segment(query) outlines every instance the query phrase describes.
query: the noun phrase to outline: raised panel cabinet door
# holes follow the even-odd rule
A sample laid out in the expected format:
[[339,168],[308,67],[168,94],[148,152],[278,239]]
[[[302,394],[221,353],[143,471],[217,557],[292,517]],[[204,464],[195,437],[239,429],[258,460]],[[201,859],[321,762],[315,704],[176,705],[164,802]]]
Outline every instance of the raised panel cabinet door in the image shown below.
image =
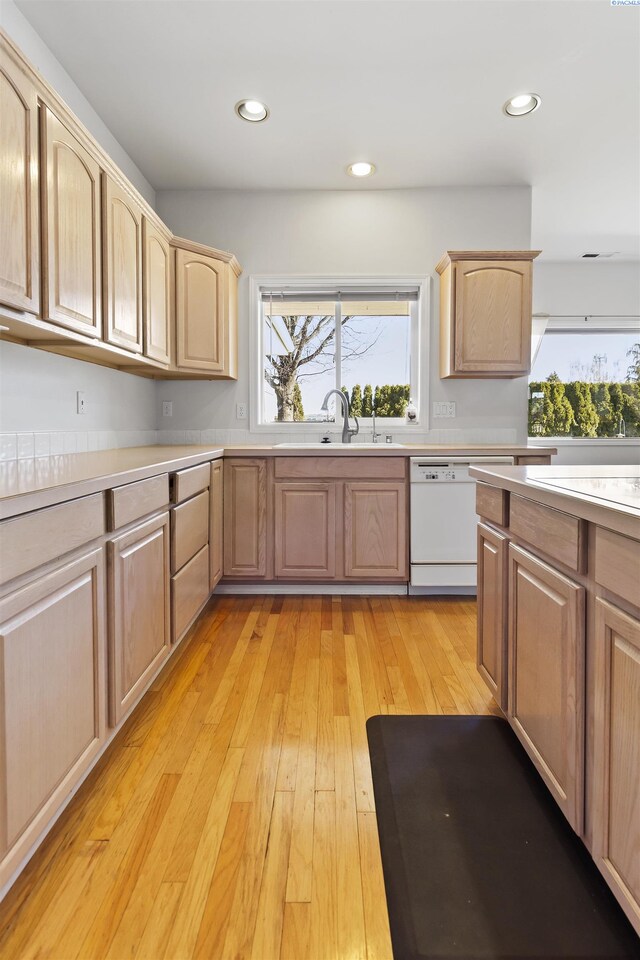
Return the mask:
[[402,482],[346,481],[344,487],[344,550],[345,576],[358,579],[381,578],[407,578],[407,536],[406,485]]
[[593,805],[593,857],[638,933],[640,927],[640,737],[640,620],[625,613],[599,597],[595,603],[594,668],[594,762],[592,791]]
[[210,558],[210,590],[213,590],[223,575],[223,519],[224,515],[223,486],[223,459],[211,462],[210,499],[210,510],[209,514],[210,526],[209,536]]
[[266,461],[262,459],[240,458],[224,460],[224,575],[228,577],[265,577],[267,568],[267,504]]
[[[0,846],[0,882],[4,882],[72,792],[103,743],[105,730],[104,687],[105,638],[104,619],[104,562],[102,548],[94,549],[0,600],[0,664],[2,695],[0,702]],[[3,855],[13,847],[11,854],[3,860]]]
[[275,577],[291,579],[333,579],[336,572],[336,486],[335,482],[303,483],[277,482],[275,486]]
[[38,106],[35,88],[16,65],[12,63],[4,49],[0,49],[0,113],[2,132],[0,138],[0,302],[17,310],[38,314],[40,310],[39,265],[38,148]]
[[44,318],[87,336],[98,338],[102,337],[100,253],[101,247],[100,170],[97,162],[51,111],[43,106],[41,113],[42,154],[46,169],[42,175],[43,291],[42,313]]
[[507,538],[481,522],[478,526],[477,549],[477,583],[478,587],[477,632],[477,668],[500,707],[506,710],[506,613],[507,591]]
[[161,363],[170,363],[170,249],[167,239],[147,219],[143,217],[143,287],[144,355]]
[[109,578],[109,607],[108,611],[109,641],[109,723],[115,727],[128,710],[141,696],[151,678],[170,651],[169,513],[165,513],[108,542]]
[[584,589],[520,548],[509,544],[510,583],[508,658],[509,668],[508,713],[512,726],[572,827],[578,832],[582,830],[584,799],[584,706],[585,660]]
[[490,261],[462,261],[455,264],[454,362],[456,371],[464,373],[511,375],[528,373],[530,365],[531,321],[531,263],[515,261],[496,262]]
[[105,339],[110,343],[136,353],[142,352],[143,344],[142,299],[142,217],[141,210],[131,197],[107,175],[103,174],[103,214],[104,226],[103,267],[105,316],[106,322]]
[[225,368],[224,355],[225,346],[224,321],[226,300],[227,264],[209,257],[177,248],[175,266],[176,314],[176,366],[180,368],[223,373]]

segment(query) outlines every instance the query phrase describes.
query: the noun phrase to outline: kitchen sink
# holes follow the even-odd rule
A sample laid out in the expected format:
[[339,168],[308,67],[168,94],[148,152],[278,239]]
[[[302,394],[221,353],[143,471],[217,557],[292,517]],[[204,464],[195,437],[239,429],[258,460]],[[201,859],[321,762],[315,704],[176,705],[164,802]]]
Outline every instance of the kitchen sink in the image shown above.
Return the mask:
[[378,450],[388,448],[401,448],[406,445],[399,443],[388,443],[384,442],[375,444],[369,443],[344,444],[340,443],[279,443],[273,446],[277,448],[300,449],[319,449],[323,450],[329,448],[333,450],[347,450],[356,453],[360,450]]

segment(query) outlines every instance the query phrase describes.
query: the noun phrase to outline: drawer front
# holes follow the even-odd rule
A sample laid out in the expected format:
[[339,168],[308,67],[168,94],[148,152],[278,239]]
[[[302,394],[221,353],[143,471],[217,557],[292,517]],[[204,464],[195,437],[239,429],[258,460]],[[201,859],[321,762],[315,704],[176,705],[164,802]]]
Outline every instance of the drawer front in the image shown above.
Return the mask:
[[585,527],[584,522],[563,512],[534,502],[513,494],[510,499],[510,508],[509,527],[512,533],[538,549],[548,556],[557,560],[572,570],[583,572],[585,568]]
[[107,499],[109,522],[109,529],[113,531],[149,514],[162,509],[169,504],[169,488],[168,473],[158,476],[121,486],[108,491]]
[[515,458],[516,465],[520,466],[533,465],[547,465],[551,463],[551,457],[548,455],[540,455],[536,456],[519,456]]
[[104,534],[105,530],[104,494],[98,493],[3,521],[0,525],[0,583],[4,583],[63,555]]
[[373,456],[369,457],[348,456],[296,457],[279,457],[275,458],[275,477],[297,479],[334,479],[349,478],[365,480],[388,479],[406,479],[406,457]]
[[505,527],[508,522],[508,495],[506,491],[495,488],[483,483],[478,482],[476,488],[476,511],[479,516]]
[[210,477],[210,464],[206,463],[177,472],[172,477],[172,503],[179,503],[208,488]]
[[209,596],[209,549],[206,545],[191,561],[185,565],[179,573],[172,577],[171,584],[172,614],[172,642],[176,643],[180,639],[195,617],[198,612]]
[[178,571],[208,543],[209,533],[209,491],[204,491],[191,499],[173,508],[171,512],[171,568],[173,574]]
[[640,607],[640,542],[598,526],[595,531],[595,562],[594,577],[597,583],[636,606]]

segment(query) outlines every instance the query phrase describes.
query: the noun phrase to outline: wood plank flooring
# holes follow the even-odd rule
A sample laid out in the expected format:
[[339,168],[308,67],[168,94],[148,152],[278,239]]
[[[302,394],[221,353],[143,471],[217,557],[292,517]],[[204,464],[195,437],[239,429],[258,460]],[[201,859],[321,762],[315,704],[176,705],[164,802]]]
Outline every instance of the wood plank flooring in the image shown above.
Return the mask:
[[244,958],[255,960],[377,960],[392,958],[365,728],[367,717],[382,713],[482,713],[498,711],[475,667],[475,601],[455,599],[332,597],[222,597],[212,600],[183,648],[160,676],[0,907],[0,954],[4,960],[47,958],[58,960],[174,960]]

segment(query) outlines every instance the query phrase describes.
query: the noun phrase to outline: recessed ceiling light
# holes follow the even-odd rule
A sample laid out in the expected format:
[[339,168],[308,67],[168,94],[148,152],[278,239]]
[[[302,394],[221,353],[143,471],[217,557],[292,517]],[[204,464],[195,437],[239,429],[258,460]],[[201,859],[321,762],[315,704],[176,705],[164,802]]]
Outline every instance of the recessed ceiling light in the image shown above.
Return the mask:
[[530,93],[515,96],[506,101],[503,107],[504,114],[515,117],[526,115],[535,111],[541,105],[541,99],[539,95]]
[[367,177],[373,174],[376,169],[375,165],[369,162],[361,161],[349,165],[347,168],[347,173],[351,176],[359,178]]
[[259,101],[252,99],[244,99],[235,104],[235,110],[239,117],[250,122],[260,122],[266,119],[269,115],[269,111],[266,105]]

